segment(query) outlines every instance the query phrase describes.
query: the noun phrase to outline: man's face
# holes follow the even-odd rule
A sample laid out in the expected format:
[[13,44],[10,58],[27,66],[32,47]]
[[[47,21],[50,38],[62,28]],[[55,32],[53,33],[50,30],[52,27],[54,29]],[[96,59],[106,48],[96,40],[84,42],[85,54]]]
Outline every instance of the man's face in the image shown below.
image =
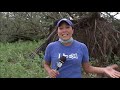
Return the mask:
[[58,34],[59,38],[64,39],[62,40],[67,40],[71,38],[74,30],[72,30],[74,29],[65,22],[61,22],[59,27],[58,28]]

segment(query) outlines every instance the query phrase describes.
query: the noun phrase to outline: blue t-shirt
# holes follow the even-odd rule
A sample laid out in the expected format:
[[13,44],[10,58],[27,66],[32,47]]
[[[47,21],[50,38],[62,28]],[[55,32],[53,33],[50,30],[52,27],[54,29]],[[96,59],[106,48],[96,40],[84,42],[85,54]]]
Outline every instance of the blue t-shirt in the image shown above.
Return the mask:
[[81,63],[86,62],[88,62],[89,58],[88,50],[85,44],[77,41],[75,39],[70,46],[64,46],[61,42],[57,41],[50,43],[47,47],[45,53],[44,60],[49,61],[47,62],[51,62],[51,68],[56,69],[57,67],[57,62],[59,62],[59,58],[62,56],[65,56],[66,58],[65,64],[64,62],[61,68],[60,66],[60,69],[58,70],[60,74],[56,77],[59,78],[81,78]]

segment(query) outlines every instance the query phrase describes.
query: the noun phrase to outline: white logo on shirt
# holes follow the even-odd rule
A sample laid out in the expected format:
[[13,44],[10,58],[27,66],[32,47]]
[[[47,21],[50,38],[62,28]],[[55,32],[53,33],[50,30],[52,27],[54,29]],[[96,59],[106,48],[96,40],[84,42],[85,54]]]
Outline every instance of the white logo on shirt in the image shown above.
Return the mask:
[[[71,53],[70,55],[66,55],[64,52],[62,56],[65,56],[67,58],[74,59],[78,59],[78,57],[77,53]],[[60,52],[58,57],[59,59],[61,55]]]

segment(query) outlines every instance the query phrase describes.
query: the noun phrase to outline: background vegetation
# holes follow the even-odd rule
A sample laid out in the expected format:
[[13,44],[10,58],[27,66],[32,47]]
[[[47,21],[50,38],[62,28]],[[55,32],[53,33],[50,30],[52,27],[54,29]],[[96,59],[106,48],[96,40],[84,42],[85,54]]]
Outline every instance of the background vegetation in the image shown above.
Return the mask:
[[[82,18],[86,16],[90,16],[92,12],[0,12],[0,77],[3,78],[43,78],[47,76],[42,64],[43,60],[44,52],[39,53],[39,57],[35,52],[35,58],[33,59],[29,57],[29,55],[32,51],[34,54],[34,50],[39,46],[43,44],[43,43],[50,34],[52,31],[55,25],[55,23],[58,19],[63,18],[68,18],[72,20],[77,20]],[[114,17],[120,12],[117,12],[113,15],[110,14],[113,12],[98,12],[100,15],[113,25],[115,29],[118,33],[118,38],[117,42],[120,43],[119,39],[120,41],[120,21]],[[108,65],[115,63],[119,65],[120,65],[120,57],[115,55],[114,54],[114,58],[112,58],[112,63],[111,60],[110,61],[111,57],[106,57],[108,58],[105,64]],[[98,62],[99,60],[95,58],[91,57],[90,61],[92,62],[90,63],[96,66],[99,65]],[[88,75],[88,76],[83,72],[86,76],[83,77],[96,77],[96,75]],[[118,51],[119,50],[118,48],[120,47],[117,47]]]

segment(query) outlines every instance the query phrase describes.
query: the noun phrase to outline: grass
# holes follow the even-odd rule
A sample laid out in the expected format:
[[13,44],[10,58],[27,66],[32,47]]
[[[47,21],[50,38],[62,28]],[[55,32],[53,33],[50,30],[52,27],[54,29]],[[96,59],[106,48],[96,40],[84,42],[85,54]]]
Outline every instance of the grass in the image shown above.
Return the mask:
[[[30,42],[21,42],[21,41],[14,43],[0,43],[0,78],[45,78],[47,76],[46,72],[45,72],[42,64],[43,60],[43,53],[41,53],[41,56],[36,55],[34,59],[30,59],[29,54],[35,50],[36,48],[42,44],[44,40],[40,40],[39,42],[34,42],[36,41]],[[94,78],[98,76],[95,74],[87,74],[83,71],[82,70],[83,76],[83,78]],[[120,59],[119,57],[115,57],[114,63],[118,63],[116,64],[120,65]],[[95,66],[96,64],[97,66],[97,62],[95,60],[91,60],[90,63]]]
[[30,53],[35,50],[35,48],[42,44],[43,40],[42,40],[38,42],[32,41],[34,42],[24,42],[8,43],[0,43],[0,78],[42,78],[46,77],[46,74],[42,66],[42,63],[41,63],[43,60],[43,54],[41,54],[41,58],[39,58],[36,54],[35,59],[30,59],[29,56]]

